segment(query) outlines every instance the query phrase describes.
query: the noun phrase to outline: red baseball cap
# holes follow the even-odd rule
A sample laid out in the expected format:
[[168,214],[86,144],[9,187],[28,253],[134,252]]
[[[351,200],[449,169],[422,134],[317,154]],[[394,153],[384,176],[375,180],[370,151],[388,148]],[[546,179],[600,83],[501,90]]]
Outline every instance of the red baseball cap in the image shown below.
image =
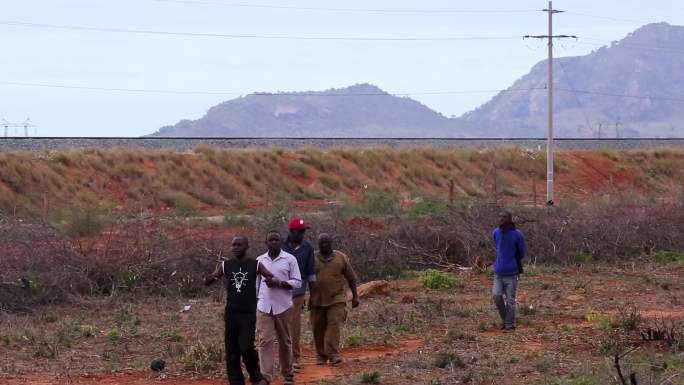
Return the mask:
[[299,218],[293,218],[290,222],[288,226],[289,230],[296,230],[309,229],[310,227],[309,225],[305,223],[303,219]]

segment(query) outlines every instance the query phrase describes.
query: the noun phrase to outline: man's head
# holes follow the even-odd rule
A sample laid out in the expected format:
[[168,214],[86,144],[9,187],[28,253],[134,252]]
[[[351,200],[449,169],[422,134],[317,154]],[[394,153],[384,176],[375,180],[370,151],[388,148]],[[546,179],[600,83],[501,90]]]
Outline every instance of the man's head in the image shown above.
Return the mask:
[[269,253],[274,254],[279,253],[281,248],[281,236],[279,232],[274,230],[272,230],[267,233],[266,239],[266,243]]
[[234,257],[239,259],[244,257],[249,247],[249,242],[247,237],[243,235],[237,235],[233,237],[231,245],[231,251]]
[[332,238],[329,234],[325,233],[321,233],[318,238],[318,243],[319,251],[324,255],[330,255],[333,251],[333,246]]
[[512,225],[513,224],[512,215],[509,211],[501,211],[498,215],[498,223],[499,227],[508,227]]
[[295,244],[299,244],[303,241],[306,230],[310,228],[304,221],[303,219],[297,218],[293,218],[290,222],[288,226],[289,232],[289,240]]

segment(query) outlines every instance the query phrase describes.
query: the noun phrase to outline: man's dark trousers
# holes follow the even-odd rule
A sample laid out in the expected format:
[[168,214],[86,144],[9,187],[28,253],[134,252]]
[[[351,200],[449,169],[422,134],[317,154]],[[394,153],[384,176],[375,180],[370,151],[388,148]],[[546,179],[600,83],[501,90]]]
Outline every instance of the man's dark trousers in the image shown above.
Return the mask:
[[229,383],[231,385],[244,385],[245,381],[241,366],[241,358],[244,363],[250,378],[250,382],[254,383],[263,379],[260,369],[258,353],[255,346],[256,313],[236,313],[227,311],[225,319],[225,342],[226,360]]

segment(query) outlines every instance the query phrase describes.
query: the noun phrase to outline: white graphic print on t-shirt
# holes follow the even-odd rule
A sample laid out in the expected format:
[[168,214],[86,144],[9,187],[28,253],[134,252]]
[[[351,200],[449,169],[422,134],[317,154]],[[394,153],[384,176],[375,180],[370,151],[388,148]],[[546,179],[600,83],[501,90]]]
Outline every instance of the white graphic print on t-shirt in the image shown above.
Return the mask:
[[248,273],[246,272],[242,272],[242,269],[240,268],[239,272],[232,272],[233,276],[234,277],[230,280],[234,283],[235,290],[239,293],[241,292],[241,288],[246,285],[247,281],[247,277]]

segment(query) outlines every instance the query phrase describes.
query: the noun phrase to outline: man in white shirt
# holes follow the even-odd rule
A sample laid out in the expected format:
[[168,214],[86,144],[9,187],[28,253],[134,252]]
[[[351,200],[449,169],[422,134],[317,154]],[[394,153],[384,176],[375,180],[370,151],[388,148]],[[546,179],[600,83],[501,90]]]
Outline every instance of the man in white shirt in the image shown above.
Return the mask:
[[257,285],[258,296],[257,307],[257,344],[259,351],[261,372],[267,381],[271,382],[275,376],[274,367],[274,348],[277,337],[281,372],[284,378],[284,385],[294,385],[293,356],[291,334],[292,306],[292,290],[301,287],[301,275],[296,258],[292,255],[281,250],[281,235],[276,231],[271,231],[267,234],[266,243],[268,252],[258,257],[257,261],[270,271],[273,277],[264,279],[258,278]]

